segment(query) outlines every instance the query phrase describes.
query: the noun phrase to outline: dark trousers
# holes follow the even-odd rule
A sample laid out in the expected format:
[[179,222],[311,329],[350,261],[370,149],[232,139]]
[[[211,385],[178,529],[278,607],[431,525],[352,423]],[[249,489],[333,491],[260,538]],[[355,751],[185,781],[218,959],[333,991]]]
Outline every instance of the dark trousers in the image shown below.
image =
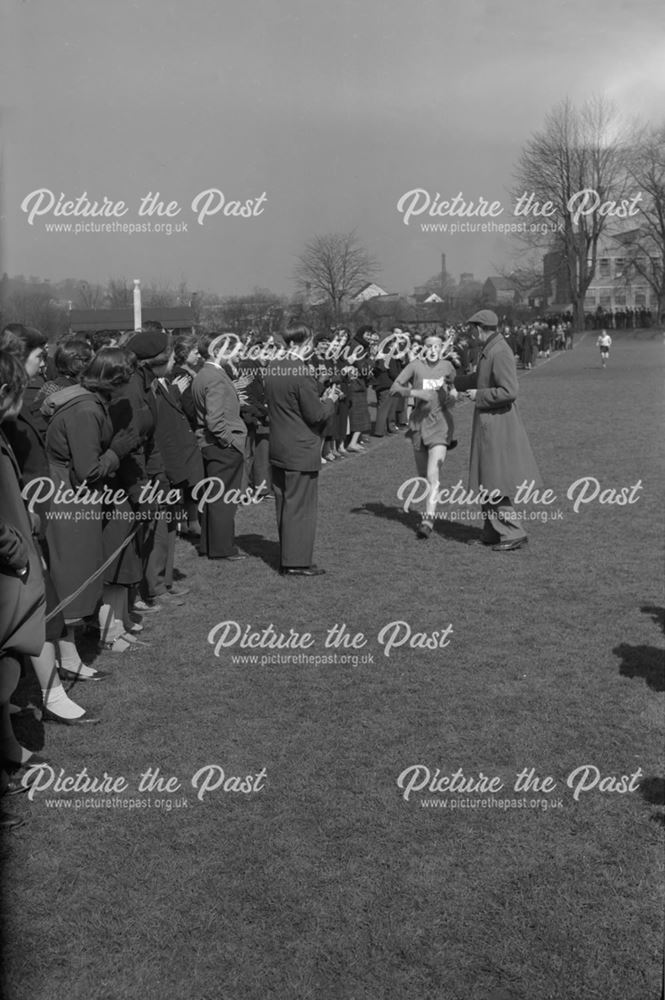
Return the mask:
[[262,428],[257,429],[254,425],[248,427],[248,431],[245,449],[245,467],[243,481],[243,487],[250,486],[255,489],[264,484],[262,495],[272,493],[271,469],[269,458],[269,430]]
[[482,509],[484,517],[484,525],[482,531],[482,535],[486,541],[497,542],[514,541],[526,538],[526,533],[522,525],[522,521],[517,519],[509,497],[503,497],[496,503],[483,504]]
[[318,492],[318,472],[304,472],[287,470],[273,466],[272,474],[280,548],[280,566],[284,568],[300,568],[312,566],[316,527]]
[[[176,523],[173,518],[164,516],[150,520],[144,525],[141,549],[143,567],[142,596],[148,598],[154,598],[165,592],[173,583],[173,565],[175,542]],[[164,514],[170,514],[170,512],[161,507],[157,513]]]
[[389,389],[376,389],[377,405],[377,412],[374,433],[375,436],[382,436],[386,434],[387,429],[392,429],[394,425],[395,415],[399,402],[400,397],[396,395],[391,397]]
[[201,520],[200,554],[212,558],[222,558],[237,554],[235,543],[235,515],[238,504],[224,501],[229,490],[242,490],[244,455],[233,446],[222,448],[216,445],[209,445],[202,449],[205,477],[215,477],[224,483],[224,495],[219,499],[204,505]]

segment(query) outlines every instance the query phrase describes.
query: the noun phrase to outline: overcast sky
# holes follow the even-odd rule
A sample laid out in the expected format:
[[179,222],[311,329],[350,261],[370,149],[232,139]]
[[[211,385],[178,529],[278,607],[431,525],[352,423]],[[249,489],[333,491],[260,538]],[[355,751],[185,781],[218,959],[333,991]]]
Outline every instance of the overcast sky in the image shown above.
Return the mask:
[[[512,212],[508,190],[519,149],[553,106],[569,95],[575,102],[604,91],[624,110],[655,121],[665,117],[665,4],[660,0],[509,0],[242,0],[0,0],[2,45],[1,84],[3,242],[0,270],[50,278],[76,277],[90,281],[135,277],[231,294],[247,292],[255,285],[290,294],[295,257],[312,235],[353,230],[382,265],[378,281],[388,290],[407,291],[439,270],[442,251],[454,278],[468,270],[483,278],[510,259],[512,243],[505,235],[424,233],[415,219],[406,227],[395,206],[403,193],[419,187],[447,199],[462,191],[466,199],[500,200]],[[87,221],[38,215],[31,226],[20,205],[30,192],[43,188],[73,200],[86,192],[90,200],[124,201],[129,209],[119,222],[138,223],[138,201],[151,190],[182,207],[173,221],[188,225],[186,234],[46,233],[45,223]],[[228,201],[264,198],[260,214],[250,218],[212,216],[199,226],[190,205],[196,194],[217,187]]]

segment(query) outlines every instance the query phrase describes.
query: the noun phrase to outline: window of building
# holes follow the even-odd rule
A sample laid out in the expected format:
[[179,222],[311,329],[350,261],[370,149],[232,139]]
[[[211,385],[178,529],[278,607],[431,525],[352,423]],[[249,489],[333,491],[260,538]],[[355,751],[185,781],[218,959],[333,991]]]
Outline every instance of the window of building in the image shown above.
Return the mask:
[[634,297],[634,304],[636,308],[644,308],[647,306],[648,294],[646,289],[642,288],[643,289],[636,289]]
[[599,277],[604,278],[610,277],[610,258],[601,258],[598,263],[599,267],[598,271]]
[[615,268],[615,278],[620,278],[624,277],[625,271],[626,262],[624,258],[616,258],[614,266]]

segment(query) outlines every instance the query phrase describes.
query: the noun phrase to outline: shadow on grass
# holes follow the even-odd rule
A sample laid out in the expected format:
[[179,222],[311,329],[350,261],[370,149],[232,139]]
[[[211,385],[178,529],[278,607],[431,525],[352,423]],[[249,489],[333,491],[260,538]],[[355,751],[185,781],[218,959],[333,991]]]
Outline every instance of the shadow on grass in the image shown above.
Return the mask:
[[270,540],[261,535],[255,534],[246,534],[244,535],[236,535],[235,541],[249,556],[259,558],[271,568],[278,572],[280,567],[280,547],[278,542]]
[[658,692],[665,691],[665,651],[657,647],[648,645],[632,646],[625,644],[621,644],[613,649],[613,653],[621,658],[620,673],[624,676],[633,678],[638,677],[643,678],[649,687]]
[[[665,649],[649,645],[631,646],[624,643],[614,648],[613,652],[621,658],[620,673],[625,676],[632,677],[642,677],[650,688],[658,692],[665,691]],[[640,609],[642,613],[649,615],[654,623],[665,633],[665,608],[653,605],[643,605]]]
[[[401,508],[380,503],[366,503],[362,507],[352,508],[349,513],[356,514],[367,514],[400,524],[414,533],[420,520],[420,514],[414,511],[404,512]],[[481,530],[472,528],[455,521],[451,521],[437,517],[434,522],[434,533],[448,539],[464,544],[480,538]]]
[[[641,781],[639,787],[640,794],[647,803],[658,806],[665,806],[665,779],[657,776],[648,776]],[[665,810],[661,810],[651,814],[650,820],[659,824],[665,827]]]

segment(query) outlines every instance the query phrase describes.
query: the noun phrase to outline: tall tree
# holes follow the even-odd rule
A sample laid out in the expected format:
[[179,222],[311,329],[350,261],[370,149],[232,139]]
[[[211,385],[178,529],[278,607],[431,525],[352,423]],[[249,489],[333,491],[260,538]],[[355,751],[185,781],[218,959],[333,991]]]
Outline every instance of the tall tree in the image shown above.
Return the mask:
[[629,231],[622,242],[626,249],[626,277],[629,282],[637,276],[647,282],[654,294],[657,304],[656,322],[660,322],[665,316],[665,121],[659,126],[645,129],[636,143],[634,151],[629,160],[629,171],[642,195],[641,209],[637,227]]
[[314,293],[325,299],[331,309],[333,322],[338,324],[342,316],[344,299],[354,293],[380,270],[378,263],[360,243],[355,231],[345,233],[316,236],[307,243],[304,250],[297,260],[295,278],[299,289],[309,299]]
[[594,97],[577,109],[568,99],[557,106],[547,115],[542,129],[534,134],[522,150],[515,172],[514,194],[516,199],[529,196],[542,207],[549,201],[552,211],[545,218],[556,224],[556,232],[549,234],[527,234],[526,241],[559,253],[563,262],[573,305],[575,324],[579,330],[584,328],[584,298],[595,275],[599,241],[616,224],[618,208],[626,198],[631,182],[627,167],[633,136],[633,128],[621,119],[612,104],[602,97]]

